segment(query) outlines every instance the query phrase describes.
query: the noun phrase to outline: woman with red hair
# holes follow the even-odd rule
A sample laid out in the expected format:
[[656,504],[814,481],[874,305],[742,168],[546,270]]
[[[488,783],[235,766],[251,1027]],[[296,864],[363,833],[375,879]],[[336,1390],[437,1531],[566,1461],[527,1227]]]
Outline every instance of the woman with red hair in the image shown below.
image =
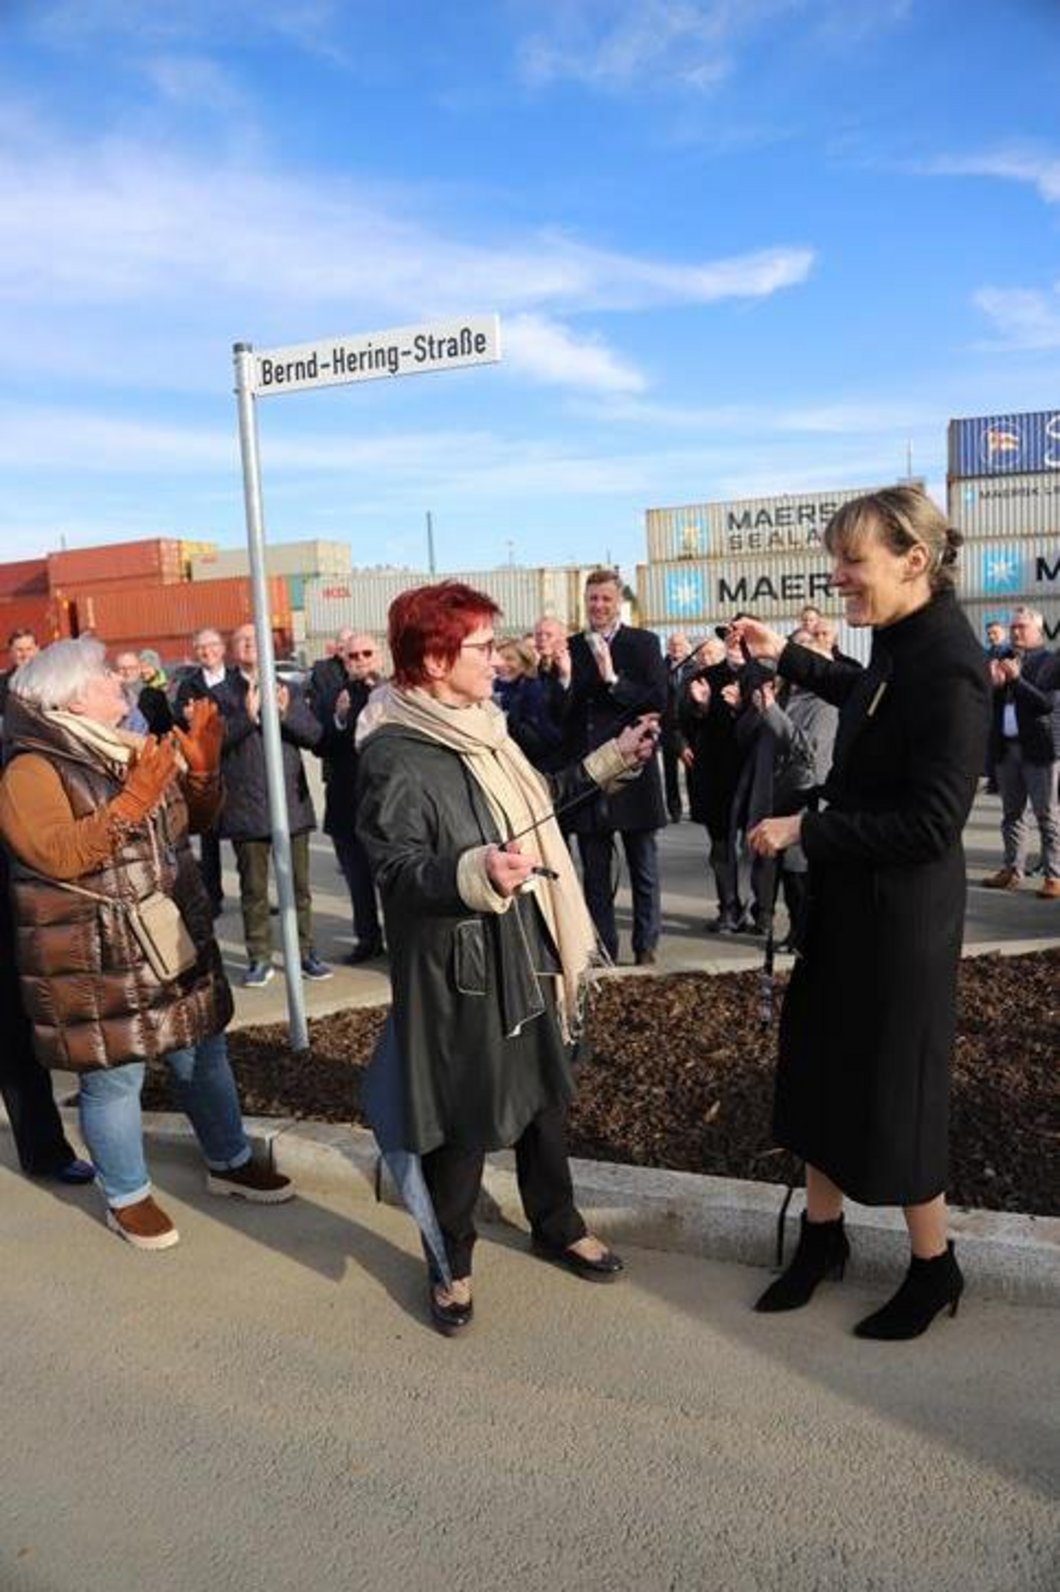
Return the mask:
[[392,605],[388,619],[393,681],[375,693],[361,720],[358,827],[380,891],[391,958],[393,1002],[390,1024],[373,1061],[364,1098],[379,1133],[378,1100],[398,1101],[394,1145],[418,1162],[440,1234],[440,1253],[429,1253],[430,1309],[435,1326],[450,1336],[472,1320],[471,1257],[476,1235],[473,1220],[486,1151],[514,1145],[520,1191],[535,1253],[589,1279],[610,1280],[622,1269],[621,1260],[587,1229],[574,1204],[565,1132],[587,975],[596,957],[596,938],[553,807],[635,775],[654,750],[654,724],[640,721],[571,770],[547,778],[534,770],[508,734],[504,715],[492,700],[497,605],[486,595],[455,581],[404,592]]

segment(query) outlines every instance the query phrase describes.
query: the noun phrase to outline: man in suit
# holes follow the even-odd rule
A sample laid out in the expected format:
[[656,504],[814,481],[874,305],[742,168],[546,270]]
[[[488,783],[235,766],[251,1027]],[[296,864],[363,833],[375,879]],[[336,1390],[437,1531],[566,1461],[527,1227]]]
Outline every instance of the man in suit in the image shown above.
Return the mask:
[[679,779],[680,755],[682,746],[678,723],[678,706],[681,693],[691,668],[691,649],[687,636],[682,632],[675,632],[668,638],[666,647],[667,691],[667,707],[662,723],[661,749],[666,807],[671,823],[680,821],[682,814],[682,802]]
[[[588,575],[585,596],[588,631],[570,638],[571,681],[567,701],[566,738],[569,757],[578,759],[616,735],[623,725],[642,715],[662,715],[667,703],[666,668],[656,633],[621,624],[621,584],[615,570],[598,569]],[[655,832],[667,823],[657,757],[637,780],[609,797],[601,794],[571,811],[570,828],[578,837],[586,899],[599,936],[611,958],[617,960],[618,945],[611,874],[615,834],[620,834],[628,866],[633,903],[633,952],[637,965],[653,965],[660,931],[660,894]]]
[[[238,675],[238,670],[226,668],[224,639],[216,628],[205,627],[193,634],[191,648],[197,666],[181,680],[175,696],[174,713],[181,726],[185,723],[190,702],[196,698],[210,696],[223,708],[223,693],[218,695],[228,676],[230,687]],[[215,826],[199,836],[199,866],[204,885],[210,898],[214,916],[218,917],[223,907],[222,869],[219,834]]]
[[1041,613],[1022,605],[1014,609],[1010,630],[1013,656],[993,659],[988,666],[994,687],[991,735],[991,758],[1002,805],[1003,867],[982,882],[988,889],[1018,889],[1026,870],[1027,850],[1026,809],[1029,803],[1037,821],[1041,839],[1044,881],[1037,893],[1040,898],[1060,900],[1060,801],[1057,794],[1060,763],[1060,682],[1056,679],[1054,658],[1044,644],[1044,622]]

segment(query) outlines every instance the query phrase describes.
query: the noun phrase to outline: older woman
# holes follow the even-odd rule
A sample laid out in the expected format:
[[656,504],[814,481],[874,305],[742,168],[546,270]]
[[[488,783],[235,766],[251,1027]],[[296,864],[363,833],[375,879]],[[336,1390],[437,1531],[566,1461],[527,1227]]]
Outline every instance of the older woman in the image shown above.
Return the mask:
[[499,644],[495,664],[494,697],[506,716],[509,733],[531,764],[539,770],[556,768],[562,740],[561,726],[550,708],[545,686],[539,677],[537,653],[533,643],[525,640],[509,640]]
[[565,1142],[566,1109],[573,1092],[572,1045],[580,1026],[584,979],[595,955],[595,936],[566,846],[551,812],[554,804],[633,773],[653,754],[652,726],[631,726],[574,770],[547,781],[533,770],[507,732],[503,714],[492,701],[497,604],[459,582],[407,591],[392,604],[388,623],[394,683],[376,692],[362,720],[358,831],[371,859],[385,914],[393,983],[392,1039],[377,1052],[367,1093],[379,1090],[381,1069],[397,1073],[386,1081],[400,1095],[402,1148],[418,1156],[443,1239],[452,1282],[432,1263],[429,1300],[433,1321],[449,1335],[471,1320],[471,1258],[475,1237],[473,1215],[486,1151],[514,1144],[520,1190],[536,1253],[586,1278],[610,1280],[622,1264],[586,1227],[575,1207]]
[[189,826],[212,822],[222,798],[218,770],[223,729],[213,702],[195,702],[187,726],[161,741],[118,729],[128,707],[119,677],[106,666],[104,646],[92,639],[56,642],[21,668],[12,681],[4,723],[9,761],[0,784],[0,830],[12,853],[12,884],[23,998],[38,1056],[48,1067],[80,1072],[80,1124],[106,1198],[108,1227],[138,1249],[159,1250],[178,1242],[176,1226],[153,1199],[143,1151],[140,1102],[146,1059],[165,1056],[178,1100],[189,1117],[207,1161],[207,1190],[269,1204],[291,1197],[290,1181],[252,1163],[223,1035],[233,1007],[213,933],[211,910],[187,839]]
[[763,1312],[803,1306],[823,1277],[842,1274],[849,1248],[841,1214],[844,1194],[866,1204],[903,1206],[913,1253],[899,1292],[854,1329],[863,1338],[905,1339],[920,1334],[945,1306],[955,1311],[964,1282],[947,1232],[948,1101],[966,887],[961,837],[981,771],[990,695],[982,653],[953,596],[953,568],[961,539],[922,491],[901,486],[843,505],[826,530],[835,591],[844,599],[848,624],[873,627],[872,659],[865,670],[789,643],[753,620],[737,621],[733,630],[756,655],[776,657],[780,674],[839,706],[839,721],[824,810],[765,819],[748,836],[756,852],[770,858],[799,841],[810,866],[804,955],[797,962],[783,1007],[774,1117],[775,1138],[806,1161],[806,1208],[795,1258],[757,1302]]

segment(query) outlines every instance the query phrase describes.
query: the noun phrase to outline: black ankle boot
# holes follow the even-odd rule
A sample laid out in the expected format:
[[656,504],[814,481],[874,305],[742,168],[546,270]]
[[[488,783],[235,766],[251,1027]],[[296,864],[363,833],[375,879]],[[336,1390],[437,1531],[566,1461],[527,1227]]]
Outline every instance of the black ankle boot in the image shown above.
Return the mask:
[[789,1267],[764,1291],[753,1308],[761,1312],[778,1312],[799,1308],[808,1302],[820,1281],[829,1276],[842,1279],[850,1249],[845,1233],[843,1216],[829,1222],[811,1222],[803,1212],[798,1245]]
[[949,1306],[950,1316],[955,1316],[964,1284],[963,1276],[955,1257],[953,1240],[949,1240],[944,1254],[925,1260],[912,1256],[906,1276],[899,1289],[883,1307],[857,1324],[854,1329],[855,1335],[864,1338],[895,1341],[910,1339],[922,1334],[940,1311]]

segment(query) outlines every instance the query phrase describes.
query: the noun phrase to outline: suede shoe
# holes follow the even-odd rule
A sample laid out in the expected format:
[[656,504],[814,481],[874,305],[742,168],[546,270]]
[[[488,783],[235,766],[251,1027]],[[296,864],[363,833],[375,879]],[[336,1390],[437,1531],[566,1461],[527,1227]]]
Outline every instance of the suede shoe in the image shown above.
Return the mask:
[[136,1203],[118,1208],[108,1207],[106,1218],[107,1226],[135,1248],[146,1250],[160,1250],[177,1245],[179,1234],[173,1222],[149,1195]]
[[215,1195],[241,1198],[253,1203],[273,1204],[285,1202],[293,1197],[295,1192],[291,1180],[252,1160],[240,1166],[221,1171],[208,1168],[206,1183],[207,1191]]
[[312,981],[324,981],[330,979],[333,975],[332,968],[311,951],[301,959],[301,971],[303,978]]
[[1054,878],[1046,878],[1036,894],[1039,899],[1060,899],[1060,879]]
[[248,967],[243,977],[243,987],[252,989],[263,988],[274,978],[275,969],[271,963],[255,962]]
[[652,966],[656,965],[657,959],[656,951],[652,948],[645,948],[636,951],[634,954],[634,961],[636,966]]
[[1016,870],[1008,866],[1004,866],[994,874],[983,879],[981,883],[984,888],[1000,890],[1018,890],[1021,882],[1021,876]]

